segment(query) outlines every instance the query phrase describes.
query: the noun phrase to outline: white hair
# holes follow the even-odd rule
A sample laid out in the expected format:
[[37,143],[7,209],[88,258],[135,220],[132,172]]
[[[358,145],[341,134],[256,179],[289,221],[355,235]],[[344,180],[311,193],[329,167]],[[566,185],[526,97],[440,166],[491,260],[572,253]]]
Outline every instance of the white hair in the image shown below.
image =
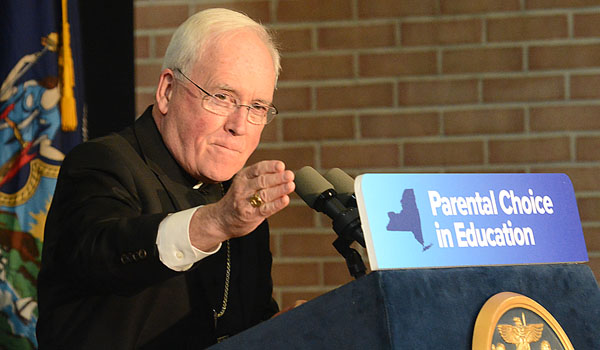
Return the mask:
[[265,44],[270,51],[273,61],[276,77],[276,81],[281,69],[280,62],[280,56],[272,37],[267,28],[241,13],[226,9],[220,8],[214,8],[201,11],[191,16],[182,24],[178,28],[173,35],[165,54],[162,69],[168,68],[172,69],[179,68],[185,71],[189,70],[191,64],[194,64],[196,59],[201,58],[209,40],[235,30],[244,29],[254,31]]

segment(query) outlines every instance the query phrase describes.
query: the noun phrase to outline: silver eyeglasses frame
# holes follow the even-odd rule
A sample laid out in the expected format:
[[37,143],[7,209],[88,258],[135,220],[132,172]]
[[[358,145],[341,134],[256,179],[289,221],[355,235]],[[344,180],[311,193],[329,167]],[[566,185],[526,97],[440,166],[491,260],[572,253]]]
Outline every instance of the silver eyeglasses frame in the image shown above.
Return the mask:
[[251,123],[257,125],[265,125],[271,122],[279,112],[273,104],[256,103],[252,105],[248,105],[240,104],[233,96],[226,94],[220,94],[224,97],[217,97],[216,94],[212,94],[201,87],[183,73],[178,67],[172,70],[180,74],[197,88],[206,95],[202,99],[202,107],[209,112],[222,116],[230,116],[237,108],[245,107],[248,109],[247,120]]

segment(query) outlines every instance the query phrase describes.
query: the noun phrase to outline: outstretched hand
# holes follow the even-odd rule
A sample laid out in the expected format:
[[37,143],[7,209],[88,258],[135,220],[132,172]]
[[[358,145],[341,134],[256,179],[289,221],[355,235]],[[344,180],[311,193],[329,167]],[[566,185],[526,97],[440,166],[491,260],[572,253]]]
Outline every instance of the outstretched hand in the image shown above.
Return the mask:
[[[235,176],[229,190],[221,200],[215,203],[199,208],[195,213],[190,224],[190,241],[196,248],[207,251],[215,247],[220,243],[228,239],[243,236],[250,233],[268,217],[278,212],[287,206],[290,200],[288,196],[295,188],[293,172],[285,169],[285,165],[282,161],[270,160],[260,162],[243,169]],[[257,194],[260,199],[251,204],[251,198]]]

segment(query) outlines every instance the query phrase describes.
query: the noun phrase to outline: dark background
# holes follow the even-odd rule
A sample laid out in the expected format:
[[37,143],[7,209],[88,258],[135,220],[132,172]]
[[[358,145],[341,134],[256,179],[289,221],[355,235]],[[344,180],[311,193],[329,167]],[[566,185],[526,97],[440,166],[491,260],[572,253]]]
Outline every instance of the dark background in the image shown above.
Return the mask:
[[79,4],[81,24],[84,71],[85,99],[87,104],[88,120],[88,138],[95,138],[123,128],[131,124],[135,117],[133,27],[133,1],[82,1]]

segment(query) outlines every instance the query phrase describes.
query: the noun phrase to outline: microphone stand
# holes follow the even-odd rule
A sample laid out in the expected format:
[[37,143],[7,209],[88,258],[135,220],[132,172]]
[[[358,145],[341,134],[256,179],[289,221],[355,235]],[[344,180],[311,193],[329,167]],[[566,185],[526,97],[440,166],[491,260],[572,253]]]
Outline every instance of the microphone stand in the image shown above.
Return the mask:
[[340,236],[333,242],[333,245],[338,252],[345,258],[347,267],[351,275],[356,279],[357,279],[365,275],[366,271],[366,268],[363,261],[361,256],[355,249],[350,247],[353,241],[346,239]]
[[333,221],[333,229],[339,237],[332,243],[336,250],[345,258],[347,266],[351,275],[356,279],[363,277],[367,271],[361,256],[355,249],[350,246],[355,240],[364,247],[365,245],[364,239],[357,208],[345,208],[339,201],[329,200],[336,196],[335,190],[331,189],[321,193],[315,203],[315,209],[323,213],[332,212],[339,213]]

